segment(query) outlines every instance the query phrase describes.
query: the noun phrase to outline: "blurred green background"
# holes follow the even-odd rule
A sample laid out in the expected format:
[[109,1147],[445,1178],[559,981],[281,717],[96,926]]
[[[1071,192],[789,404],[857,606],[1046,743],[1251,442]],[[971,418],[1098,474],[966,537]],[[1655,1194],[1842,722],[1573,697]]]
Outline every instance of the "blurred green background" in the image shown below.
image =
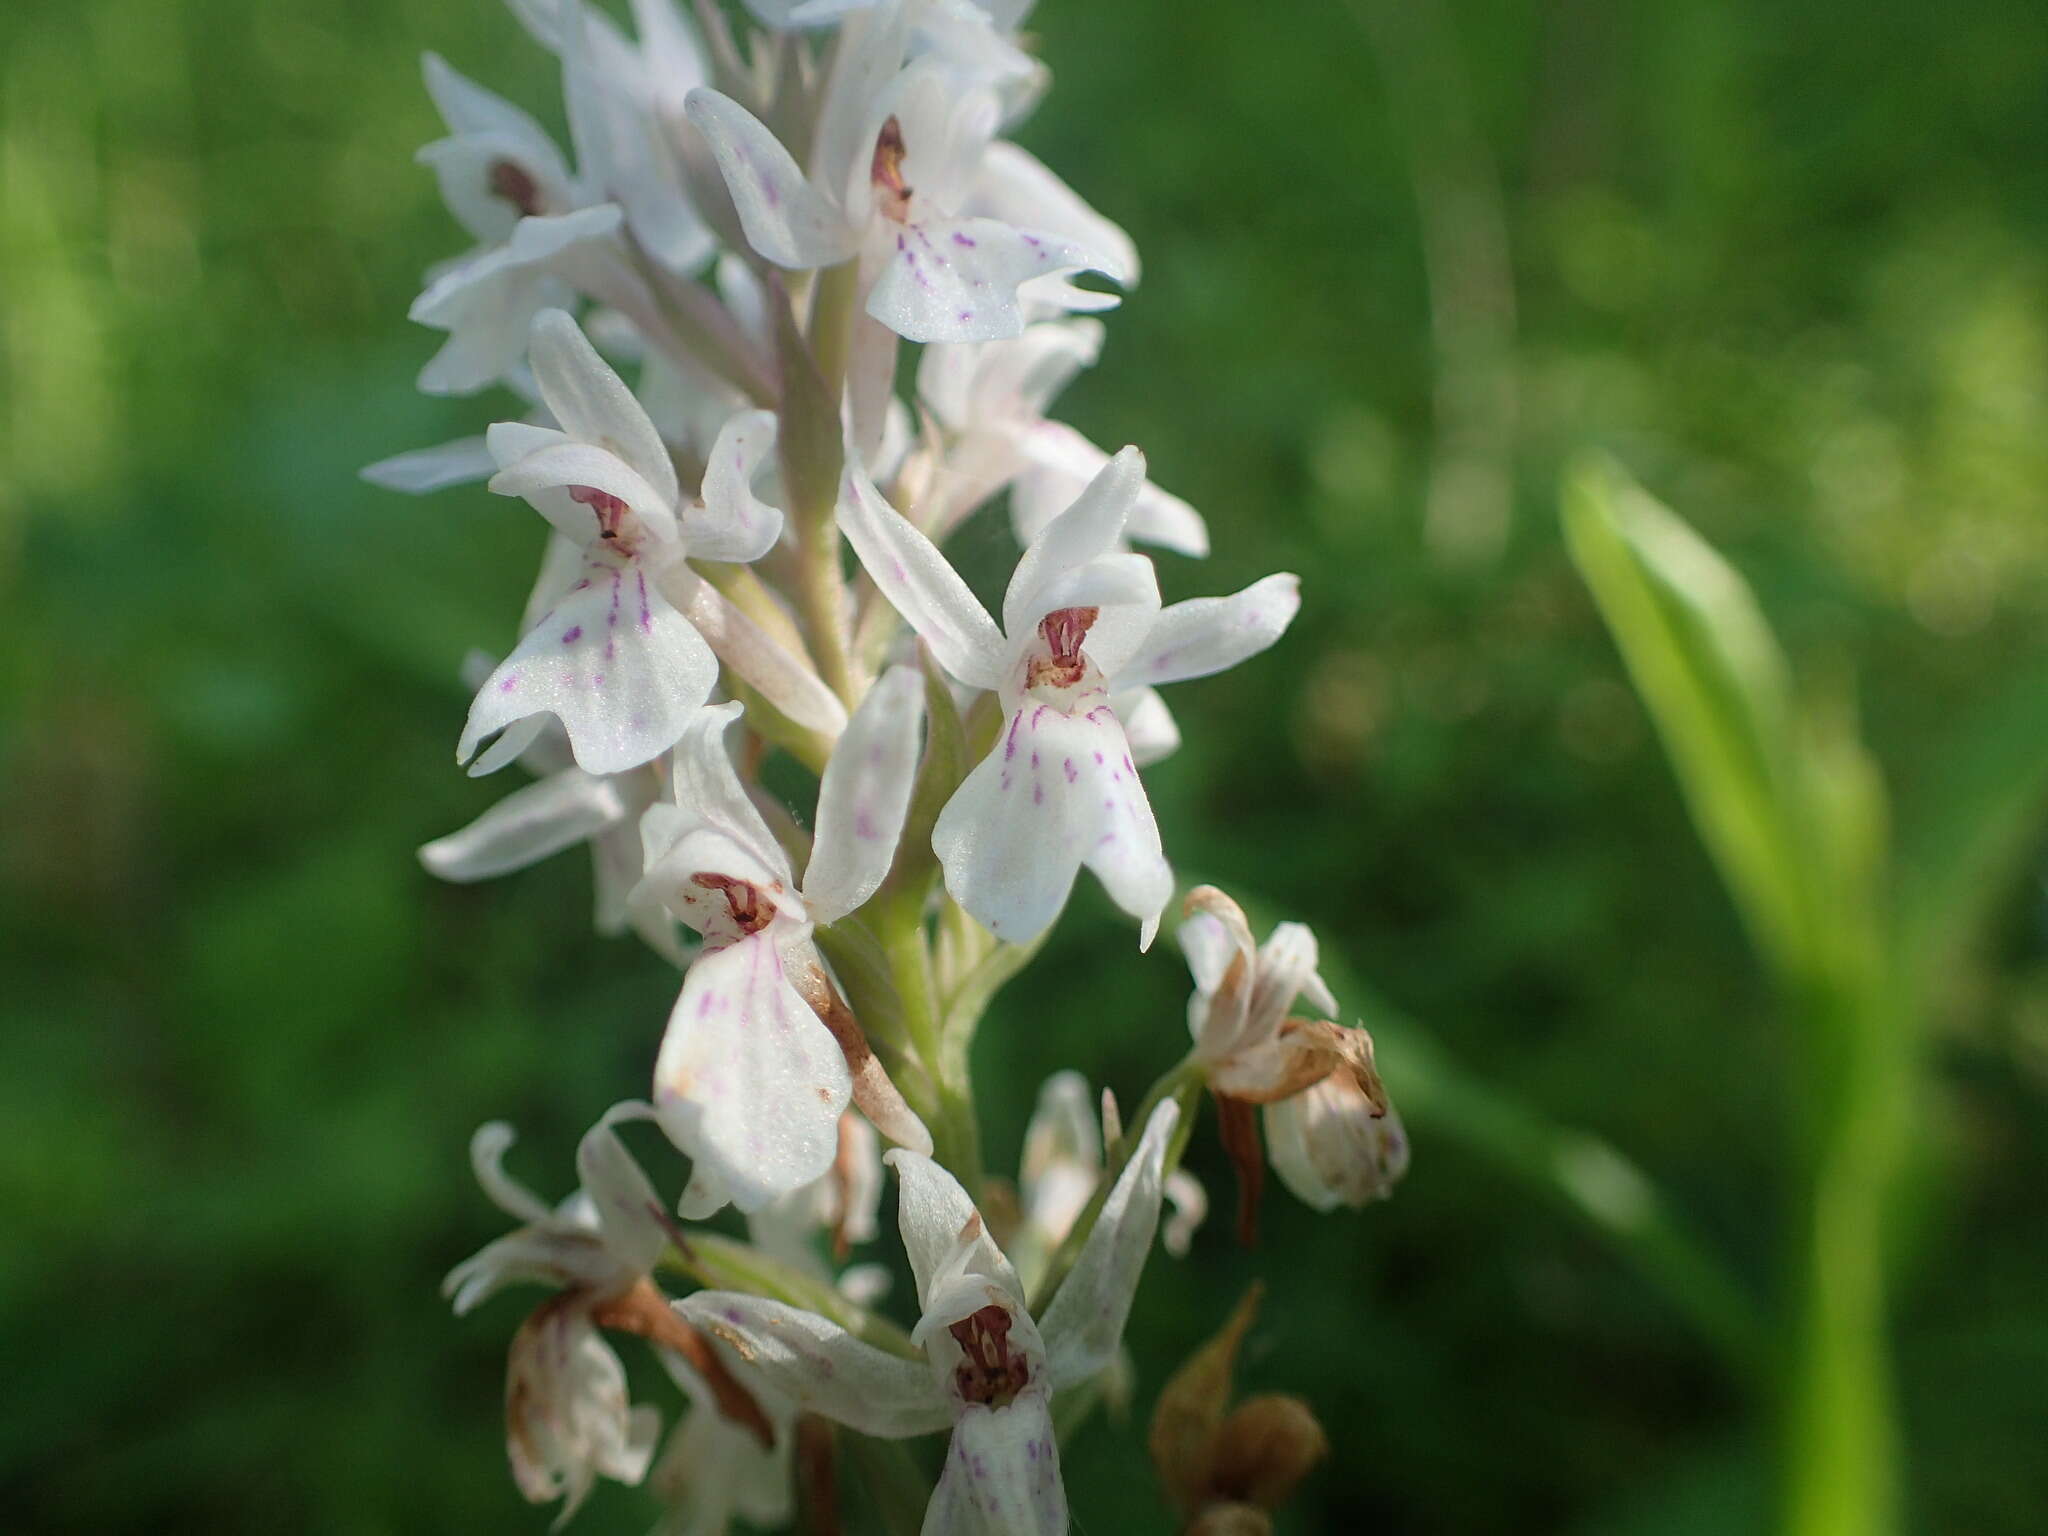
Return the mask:
[[[1136,236],[1149,270],[1063,412],[1106,445],[1134,440],[1216,531],[1209,563],[1162,561],[1169,596],[1226,590],[1276,567],[1307,577],[1304,617],[1275,653],[1175,696],[1189,744],[1147,778],[1176,864],[1313,922],[1349,977],[1510,1098],[1608,1138],[1651,1174],[1759,1293],[1776,1283],[1786,1204],[1784,1029],[1604,630],[1562,551],[1554,503],[1559,465],[1584,444],[1608,446],[1746,572],[1802,672],[1853,678],[1902,823],[1937,789],[1958,725],[2038,654],[2048,623],[2048,12],[2003,0],[1863,6],[1844,0],[1424,0],[1259,6],[1043,0],[1034,17],[1057,87],[1021,138]],[[503,403],[423,400],[409,385],[435,338],[403,320],[422,268],[463,244],[411,151],[439,131],[416,73],[423,47],[558,120],[549,62],[493,3],[11,0],[0,20],[0,868],[6,1056],[0,1075],[0,1523],[19,1530],[540,1531],[505,1474],[497,1393],[516,1300],[455,1323],[434,1292],[440,1273],[502,1227],[468,1179],[465,1138],[494,1115],[526,1133],[514,1165],[549,1195],[566,1189],[575,1134],[645,1076],[674,983],[649,955],[586,934],[587,863],[572,856],[479,889],[435,885],[411,852],[504,792],[454,770],[461,653],[508,640],[541,531],[527,512],[474,489],[417,501],[362,486],[359,464],[480,427]],[[1155,1259],[1133,1327],[1138,1409],[1256,1273],[1271,1286],[1244,1383],[1309,1395],[1337,1445],[1283,1529],[1701,1534],[1762,1526],[1768,1422],[1663,1297],[1571,1218],[1460,1142],[1418,1123],[1414,1170],[1391,1205],[1319,1219],[1273,1190],[1260,1253],[1241,1254],[1215,1219],[1185,1263]],[[2031,842],[1986,928],[1947,967],[1916,1101],[1915,1220],[1899,1253],[1895,1328],[1912,1524],[1931,1533],[2038,1532],[2048,1508],[2048,917]],[[1168,947],[1143,960],[1091,890],[983,1032],[979,1066],[994,1167],[1011,1166],[1036,1081],[1073,1064],[1132,1099],[1180,1047],[1186,975]],[[1135,1435],[1086,1435],[1066,1456],[1080,1531],[1165,1530]],[[575,1529],[642,1529],[645,1495],[606,1486]],[[1190,1156],[1225,1205],[1228,1176],[1206,1131]]]

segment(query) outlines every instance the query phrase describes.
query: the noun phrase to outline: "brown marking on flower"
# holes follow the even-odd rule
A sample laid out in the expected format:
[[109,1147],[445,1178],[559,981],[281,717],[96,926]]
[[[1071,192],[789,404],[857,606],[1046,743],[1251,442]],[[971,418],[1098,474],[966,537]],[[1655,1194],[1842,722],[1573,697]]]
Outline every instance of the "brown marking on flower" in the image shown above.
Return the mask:
[[1099,607],[1089,606],[1055,610],[1040,621],[1039,631],[1049,650],[1049,656],[1033,660],[1028,668],[1027,686],[1073,687],[1080,682],[1085,672],[1085,662],[1081,648],[1087,634],[1099,616]]
[[877,192],[877,207],[884,217],[899,223],[908,223],[910,201],[914,190],[903,181],[902,168],[907,152],[899,119],[891,114],[879,131],[871,164],[871,181]]
[[789,979],[839,1045],[851,1076],[853,1101],[883,1135],[899,1145],[919,1146],[928,1142],[929,1132],[899,1091],[869,1043],[861,1024],[817,961],[790,967]]
[[964,1401],[999,1408],[1008,1406],[1030,1382],[1030,1367],[1022,1354],[1010,1348],[1007,1336],[1013,1324],[1009,1311],[993,1302],[949,1327],[949,1331],[965,1355],[954,1371],[955,1386]]
[[[775,1444],[774,1428],[755,1398],[735,1379],[702,1332],[675,1312],[665,1295],[644,1275],[631,1289],[597,1306],[591,1316],[600,1327],[636,1334],[681,1356],[708,1383],[721,1415],[753,1433],[765,1449]],[[721,1331],[720,1335],[746,1358],[752,1356],[732,1334]]]
[[509,158],[501,158],[492,162],[487,171],[489,189],[492,194],[510,204],[523,216],[534,216],[544,211],[538,182],[525,168]]
[[803,1530],[817,1536],[838,1536],[843,1529],[838,1488],[836,1430],[832,1422],[818,1415],[807,1413],[800,1415],[795,1424],[794,1481]]
[[1238,1211],[1237,1234],[1241,1247],[1256,1247],[1258,1210],[1263,1190],[1264,1157],[1255,1106],[1248,1100],[1228,1095],[1211,1089],[1217,1107],[1219,1138],[1236,1174],[1238,1191]]
[[750,935],[762,930],[776,915],[777,909],[774,903],[762,889],[747,881],[715,872],[701,871],[691,875],[691,882],[700,888],[721,893],[724,897],[732,920],[742,935]]

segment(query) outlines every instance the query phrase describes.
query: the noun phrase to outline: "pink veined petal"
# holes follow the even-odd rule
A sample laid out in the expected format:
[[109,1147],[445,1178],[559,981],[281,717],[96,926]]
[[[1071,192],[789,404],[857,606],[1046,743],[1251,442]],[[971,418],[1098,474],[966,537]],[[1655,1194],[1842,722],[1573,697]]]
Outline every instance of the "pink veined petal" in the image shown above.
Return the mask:
[[838,512],[839,525],[877,587],[926,642],[943,668],[969,687],[992,689],[1002,684],[1005,643],[1001,631],[938,549],[882,498],[857,460],[849,460],[843,477]]
[[674,1143],[722,1184],[739,1210],[748,1213],[823,1176],[838,1151],[838,1119],[850,1100],[851,1082],[839,1044],[789,983],[772,927],[699,957],[689,970],[658,1054],[653,1098],[663,1129]]
[[1231,596],[1193,599],[1167,607],[1160,614],[1140,653],[1112,674],[1118,689],[1141,685],[1160,685],[1221,672],[1272,646],[1285,631],[1300,608],[1299,578],[1287,572],[1266,577]]
[[[1066,424],[1043,420],[1017,435],[1019,449],[1029,462],[1014,484],[1011,499],[1013,524],[1019,539],[1028,542],[1068,505],[1110,458],[1105,452]],[[1209,554],[1208,531],[1200,514],[1186,502],[1147,480],[1133,501],[1125,527],[1125,537],[1197,558]]]
[[[736,701],[703,708],[688,724],[678,740],[673,760],[673,791],[677,805],[693,820],[732,838],[785,888],[795,885],[789,860],[739,779],[727,742],[729,728],[743,717],[743,706]],[[760,878],[748,871],[726,870],[750,879]]]
[[412,494],[424,494],[453,486],[485,480],[496,467],[483,436],[479,435],[399,454],[366,466],[358,473],[369,484]]
[[1120,690],[1112,695],[1111,704],[1124,726],[1134,763],[1141,769],[1163,760],[1177,750],[1182,738],[1170,709],[1156,692],[1149,688]]
[[1069,1513],[1061,1476],[1048,1392],[1028,1391],[1001,1409],[970,1403],[956,1420],[945,1466],[921,1527],[921,1536],[982,1536],[995,1531],[1008,1536],[1064,1536],[1069,1528]]
[[893,1355],[864,1342],[827,1318],[766,1299],[732,1292],[699,1291],[675,1303],[676,1311],[688,1321],[730,1347],[771,1389],[817,1413],[865,1433],[888,1439],[931,1433],[946,1426],[949,1413],[924,1362]]
[[854,254],[859,241],[841,213],[810,183],[790,153],[766,126],[738,103],[711,89],[701,88],[688,94],[687,114],[710,145],[746,235],[756,252],[774,265],[795,271],[845,262]]
[[721,427],[708,455],[700,503],[685,508],[680,519],[686,548],[692,557],[718,561],[751,562],[764,556],[780,538],[784,524],[783,511],[758,499],[752,485],[763,463],[774,450],[778,428],[773,411],[751,410],[733,414]]
[[1023,1292],[1015,1271],[990,1236],[975,1205],[957,1180],[931,1157],[897,1147],[884,1155],[883,1161],[896,1170],[899,1185],[898,1206],[899,1229],[917,1286],[920,1307],[928,1310],[938,1286],[965,1273],[994,1281],[1008,1290],[1021,1306]]
[[805,659],[797,658],[714,587],[680,561],[665,568],[661,577],[663,589],[732,672],[795,723],[830,738],[837,736],[847,723],[844,706]]
[[802,890],[813,922],[830,923],[861,906],[882,883],[892,863],[907,814],[917,770],[919,738],[924,712],[924,683],[916,668],[900,665],[883,674],[857,708],[824,770],[818,798],[813,849]]
[[1026,548],[1007,587],[1003,605],[1003,630],[1014,640],[1028,632],[1049,607],[1041,601],[1042,590],[1069,573],[1116,551],[1132,504],[1145,481],[1145,458],[1137,448],[1128,446],[1109,459],[1064,512],[1052,520]]
[[611,780],[595,778],[573,767],[512,792],[459,831],[425,844],[419,850],[420,861],[429,872],[448,881],[466,883],[490,878],[533,864],[559,851],[588,840],[624,819],[628,812],[622,796]]
[[1178,1105],[1169,1100],[1156,1108],[1144,1128],[1139,1145],[1117,1179],[1080,1254],[1040,1321],[1053,1384],[1062,1388],[1084,1381],[1105,1367],[1116,1352],[1158,1224],[1165,1152],[1180,1113]]
[[670,1239],[660,1217],[666,1208],[647,1176],[612,1127],[622,1122],[655,1118],[651,1106],[641,1101],[626,1101],[611,1107],[583,1137],[576,1152],[579,1180],[596,1213],[607,1249],[617,1260],[623,1274],[649,1273]]
[[1026,327],[1019,286],[1056,270],[1102,269],[1109,260],[1051,232],[1019,229],[989,218],[922,220],[880,232],[890,240],[883,268],[870,293],[865,312],[907,340],[918,342],[976,342],[1016,338]]
[[1026,698],[988,757],[973,770],[940,814],[932,836],[950,894],[999,939],[1025,943],[1049,927],[1063,905],[1079,868],[1086,862],[1119,906],[1145,923],[1154,922],[1172,893],[1172,875],[1161,848],[1158,830],[1119,723],[1105,703],[1073,716]]
[[592,559],[582,580],[537,623],[493,672],[473,702],[456,756],[466,762],[485,738],[511,724],[537,714],[552,714],[562,722],[578,767],[594,775],[620,773],[651,760],[673,745],[716,681],[717,661],[703,640],[637,564]]
[[965,210],[1013,225],[1052,232],[1097,255],[1096,267],[1126,288],[1136,287],[1140,276],[1140,260],[1134,243],[1123,229],[1094,210],[1085,200],[1031,153],[1006,140],[990,144],[982,158]]
[[672,508],[680,496],[674,465],[664,442],[632,392],[596,351],[571,316],[561,309],[542,310],[533,323],[529,354],[541,395],[564,432],[577,440],[609,449],[653,489],[659,501]]

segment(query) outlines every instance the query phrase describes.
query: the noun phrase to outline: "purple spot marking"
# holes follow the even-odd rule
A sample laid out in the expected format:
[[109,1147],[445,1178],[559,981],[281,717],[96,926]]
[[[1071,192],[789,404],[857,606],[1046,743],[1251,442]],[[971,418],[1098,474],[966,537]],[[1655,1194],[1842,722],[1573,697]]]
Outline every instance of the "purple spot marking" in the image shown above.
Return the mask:
[[857,813],[855,829],[858,838],[872,842],[878,838],[878,831],[868,811],[864,809]]
[[[900,252],[906,250],[906,245],[904,237],[900,232],[896,238],[896,247]],[[915,258],[913,257],[913,263]]]
[[697,1012],[700,1019],[708,1017],[711,1013],[715,1002],[715,993],[707,991],[700,999],[700,1005]]
[[1063,767],[1066,779],[1071,784],[1077,781],[1078,773],[1076,766],[1072,757],[1067,757],[1064,761]]
[[565,645],[572,645],[582,637],[582,627],[578,625],[572,627],[563,634],[561,642]]
[[972,318],[973,312],[971,309],[965,309],[958,312],[957,318],[961,321],[965,322]]
[[1045,705],[1035,707],[1031,723],[1034,730],[1038,728],[1039,722],[1046,709]]
[[604,649],[604,659],[609,662],[615,659],[616,645],[614,640],[608,639]]
[[518,684],[519,674],[515,672],[505,676],[500,685],[501,692],[508,693],[514,691]]
[[651,613],[644,572],[639,572],[637,576],[640,604],[639,622],[643,633],[652,634]]
[[1093,753],[1094,760],[1097,765],[1103,765],[1105,761],[1104,754],[1098,750]]
[[1007,738],[1004,753],[1006,761],[1014,757],[1016,750],[1016,737],[1023,718],[1021,712],[1013,716]]
[[1033,801],[1034,805],[1043,805],[1044,799],[1043,786],[1035,783],[1034,788]]
[[974,239],[961,232],[956,232],[951,236],[954,244],[963,247],[972,248],[978,244]]
[[1033,769],[1037,769],[1040,765],[1040,755],[1038,751],[1034,749],[1031,758],[1031,765]]

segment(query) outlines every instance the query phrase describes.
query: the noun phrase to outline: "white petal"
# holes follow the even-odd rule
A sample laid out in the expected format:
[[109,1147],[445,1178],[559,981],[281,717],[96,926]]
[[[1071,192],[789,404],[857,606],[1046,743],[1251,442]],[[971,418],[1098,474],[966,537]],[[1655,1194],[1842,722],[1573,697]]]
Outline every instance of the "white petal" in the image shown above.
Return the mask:
[[[1330,996],[1317,973],[1318,947],[1313,932],[1303,924],[1289,922],[1276,925],[1259,952],[1248,1012],[1256,1019],[1270,1018],[1275,1032],[1291,1011],[1297,995],[1314,987],[1322,999]],[[1337,1011],[1332,998],[1324,1013],[1334,1015]]]
[[572,768],[517,790],[492,806],[465,828],[420,847],[419,858],[428,871],[443,879],[465,883],[490,878],[533,864],[561,850],[587,840],[624,819],[628,811],[615,784]]
[[1116,686],[1157,685],[1213,674],[1233,666],[1271,646],[1285,631],[1300,607],[1299,579],[1290,573],[1280,573],[1264,578],[1232,596],[1194,599],[1169,606],[1161,612],[1140,653],[1113,674]]
[[[1019,538],[1027,542],[1060,513],[1108,460],[1108,454],[1063,422],[1040,421],[1016,437],[1018,448],[1030,463],[1019,475],[1012,490],[1012,517]],[[1198,558],[1210,552],[1206,523],[1191,505],[1147,480],[1132,503],[1124,532],[1127,538]]]
[[486,736],[529,716],[548,712],[561,720],[580,768],[597,775],[624,772],[661,754],[679,738],[692,713],[704,703],[717,676],[717,661],[695,630],[637,567],[593,560],[583,581],[548,612],[492,674],[473,704],[458,749],[458,761],[466,761]]
[[559,162],[559,152],[536,119],[520,107],[461,74],[436,53],[428,52],[422,56],[423,74],[428,91],[451,134],[496,133],[526,140],[535,152],[546,151]]
[[788,982],[772,928],[703,955],[691,966],[661,1045],[654,1078],[654,1098],[663,1128],[679,1148],[708,1169],[744,1213],[820,1178],[830,1167],[838,1148],[838,1119],[850,1100],[851,1082],[838,1043]]
[[1112,696],[1111,705],[1124,725],[1134,763],[1141,769],[1163,760],[1179,748],[1182,738],[1171,711],[1157,692],[1149,688],[1119,690]]
[[595,350],[571,316],[559,309],[542,311],[534,320],[530,346],[531,363],[541,394],[563,431],[580,441],[609,449],[641,476],[666,506],[673,507],[680,496],[674,465],[665,445],[633,393]]
[[1117,550],[1131,505],[1145,481],[1145,458],[1136,447],[1126,447],[1110,459],[1066,510],[1048,524],[1024,552],[1005,592],[1002,627],[1013,640],[1030,630],[1050,607],[1041,601],[1042,591],[1064,576]]
[[882,498],[857,460],[849,460],[843,477],[838,512],[839,525],[877,587],[925,641],[942,667],[967,686],[990,689],[1000,686],[1006,645],[994,622],[938,549]]
[[967,210],[1016,226],[1049,231],[1092,253],[1090,265],[1127,288],[1136,286],[1140,276],[1139,254],[1128,233],[1098,213],[1040,160],[1011,142],[999,141],[989,145],[980,163]]
[[493,472],[494,464],[483,436],[470,436],[425,449],[403,453],[367,466],[359,472],[365,481],[384,488],[422,495],[452,486],[483,481]]
[[[562,535],[587,547],[598,542],[600,523],[592,508],[575,500],[571,487],[587,486],[617,498],[629,507],[646,540],[668,547],[676,538],[673,510],[654,487],[622,458],[603,447],[566,438],[524,455],[492,476],[487,486],[494,494],[525,498]],[[495,424],[487,435],[495,456],[506,451],[511,434],[500,429],[520,424]]]
[[686,728],[677,744],[673,760],[675,802],[693,818],[733,838],[785,888],[795,884],[788,858],[741,782],[728,745],[728,730],[745,715],[743,706],[735,701],[705,708]]
[[660,1219],[665,1207],[642,1168],[612,1127],[622,1121],[654,1118],[652,1107],[640,1101],[627,1101],[610,1108],[579,1142],[577,1164],[582,1191],[590,1198],[602,1230],[604,1242],[625,1273],[641,1275],[649,1273],[670,1239]]
[[837,264],[852,257],[858,240],[841,213],[812,186],[790,153],[766,126],[740,105],[716,91],[701,88],[689,94],[686,112],[710,145],[750,244],[766,260],[785,269],[802,270]]
[[1129,552],[1107,554],[1053,577],[1038,587],[1010,633],[1012,677],[1022,676],[1026,661],[1043,644],[1037,632],[1040,621],[1047,613],[1066,608],[1093,608],[1097,613],[1086,634],[1085,655],[1102,673],[1113,677],[1146,644],[1161,611],[1156,572],[1148,557]]
[[1172,894],[1172,875],[1164,857],[1155,820],[1115,715],[1104,705],[1073,716],[1027,700],[988,757],[974,769],[940,814],[932,836],[950,894],[993,934],[1012,943],[1028,942],[1056,918],[1082,862],[1095,871],[1116,904],[1145,923],[1156,918]]
[[699,40],[675,0],[630,0],[630,9],[651,89],[664,109],[679,110],[688,91],[703,83],[710,75]]
[[1092,1196],[1102,1162],[1103,1137],[1087,1082],[1077,1071],[1055,1073],[1042,1086],[1026,1132],[1019,1179],[1019,1197],[1026,1219],[1050,1248],[1062,1241]]
[[810,1410],[867,1434],[893,1439],[928,1433],[944,1427],[950,1415],[923,1362],[892,1355],[864,1342],[826,1318],[767,1299],[731,1292],[700,1291],[674,1304],[684,1319],[728,1346],[750,1374],[761,1378],[775,1391]]
[[1179,1116],[1179,1106],[1170,1100],[1155,1109],[1132,1156],[1112,1188],[1071,1272],[1061,1285],[1040,1324],[1055,1385],[1065,1387],[1086,1380],[1108,1364],[1117,1349],[1158,1223],[1165,1153]]
[[846,726],[845,708],[806,660],[791,654],[732,602],[682,562],[665,569],[660,580],[664,591],[736,676],[759,691],[765,699],[796,724],[834,738]]
[[1018,291],[1021,284],[1051,272],[1079,268],[1102,269],[1106,259],[1050,232],[1018,229],[991,218],[921,220],[896,229],[886,263],[869,294],[865,312],[906,339],[917,342],[973,342],[1014,338],[1023,332],[1026,320]]
[[505,1213],[523,1222],[545,1223],[552,1214],[549,1206],[525,1186],[505,1172],[502,1165],[505,1153],[516,1140],[516,1132],[509,1123],[493,1120],[480,1126],[470,1140],[470,1156],[473,1173],[487,1197]]
[[1069,1514],[1059,1466],[1049,1395],[1031,1390],[1001,1409],[970,1404],[956,1421],[946,1463],[921,1529],[922,1536],[1066,1536]]
[[802,890],[814,923],[830,923],[861,906],[882,883],[896,854],[916,777],[920,728],[924,712],[924,679],[914,667],[893,667],[871,688],[836,745],[822,777],[815,820],[814,847]]
[[1177,937],[1199,993],[1212,996],[1221,985],[1228,967],[1242,952],[1229,927],[1212,912],[1198,911],[1179,926]]
[[1168,1253],[1176,1257],[1184,1257],[1190,1250],[1194,1234],[1206,1218],[1209,1206],[1207,1194],[1199,1180],[1185,1168],[1179,1168],[1166,1175],[1164,1193],[1173,1213],[1167,1218],[1161,1241]]
[[777,421],[773,411],[753,410],[733,414],[721,427],[707,459],[700,504],[684,510],[680,523],[690,556],[717,561],[750,562],[765,556],[781,536],[785,519],[781,510],[760,500],[753,491],[754,478],[776,445]]
[[849,17],[838,36],[817,117],[810,163],[818,186],[865,217],[872,158],[882,120],[877,111],[884,92],[902,64],[907,39],[909,6],[891,1]]
[[928,1310],[939,1287],[966,1274],[1004,1286],[1021,1306],[1023,1291],[1015,1271],[987,1231],[981,1215],[958,1181],[931,1157],[897,1147],[884,1155],[883,1161],[895,1169],[899,1180],[898,1209],[899,1229],[916,1282],[921,1307]]

